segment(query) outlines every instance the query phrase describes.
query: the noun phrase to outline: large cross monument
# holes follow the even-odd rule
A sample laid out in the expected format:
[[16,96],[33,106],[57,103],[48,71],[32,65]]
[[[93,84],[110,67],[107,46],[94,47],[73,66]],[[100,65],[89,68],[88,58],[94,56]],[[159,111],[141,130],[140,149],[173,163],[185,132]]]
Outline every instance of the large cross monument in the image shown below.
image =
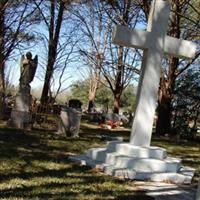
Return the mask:
[[131,47],[143,50],[143,54],[142,67],[138,89],[136,107],[131,133],[130,142],[128,143],[116,141],[108,143],[107,148],[94,148],[87,151],[86,154],[76,157],[70,157],[71,160],[87,164],[93,167],[100,167],[106,173],[115,176],[125,177],[130,179],[134,179],[158,181],[168,181],[178,183],[190,183],[195,171],[190,168],[182,166],[180,159],[168,157],[165,149],[158,147],[150,146],[154,116],[155,112],[160,78],[162,60],[165,54],[180,58],[185,58],[192,59],[195,55],[196,46],[194,43],[187,41],[170,37],[166,35],[170,8],[166,1],[160,0],[153,0],[152,3],[147,27],[147,31],[133,29],[123,26],[117,26],[114,31],[113,36],[113,42],[121,46]]

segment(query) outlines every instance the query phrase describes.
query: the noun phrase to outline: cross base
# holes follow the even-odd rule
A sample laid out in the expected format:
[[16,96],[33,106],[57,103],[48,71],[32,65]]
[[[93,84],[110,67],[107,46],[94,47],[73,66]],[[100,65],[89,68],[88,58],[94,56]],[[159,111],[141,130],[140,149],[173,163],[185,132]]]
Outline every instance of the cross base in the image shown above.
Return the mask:
[[88,150],[84,155],[78,156],[71,156],[68,158],[72,161],[77,162],[83,165],[87,165],[93,168],[98,168],[105,172],[106,174],[122,178],[136,180],[149,180],[159,182],[166,181],[179,184],[190,184],[192,179],[194,175],[194,169],[181,166],[181,160],[179,159],[168,157],[165,149],[158,147],[141,147],[132,145],[129,143],[118,142],[114,141],[108,143],[107,147],[103,148],[93,148]]

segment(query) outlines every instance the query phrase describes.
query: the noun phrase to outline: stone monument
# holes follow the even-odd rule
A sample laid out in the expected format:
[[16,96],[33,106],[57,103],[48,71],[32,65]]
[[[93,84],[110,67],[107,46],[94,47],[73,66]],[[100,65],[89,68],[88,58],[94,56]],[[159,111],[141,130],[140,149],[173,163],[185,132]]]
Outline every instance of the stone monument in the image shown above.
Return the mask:
[[72,160],[84,163],[93,167],[98,166],[108,174],[116,176],[120,176],[132,179],[159,181],[168,181],[178,183],[190,183],[194,173],[193,169],[186,167],[182,167],[181,160],[173,158],[167,156],[166,150],[162,148],[150,146],[153,122],[156,106],[161,70],[161,64],[164,54],[180,58],[187,58],[191,59],[195,56],[196,46],[194,43],[187,41],[170,37],[166,35],[167,28],[170,11],[170,7],[165,0],[153,0],[152,3],[146,31],[133,29],[123,26],[117,26],[114,31],[113,36],[113,42],[121,46],[133,47],[143,50],[143,55],[142,66],[136,101],[136,108],[131,132],[130,143],[117,142],[110,142],[106,148],[97,148],[88,150],[86,154],[78,157],[71,157]]
[[13,127],[23,129],[30,129],[31,125],[31,115],[30,110],[32,99],[32,97],[30,93],[30,88],[31,90],[30,84],[32,81],[34,77],[36,70],[38,62],[38,59],[37,54],[33,60],[31,52],[27,52],[25,56],[23,55],[22,54],[20,65],[20,73],[19,86],[19,90],[16,96],[15,100],[15,104],[13,109],[11,113],[11,118],[9,122],[9,124]]
[[69,102],[68,106],[63,106],[61,109],[58,125],[58,133],[64,133],[66,136],[74,138],[79,137],[80,126],[82,113],[82,109],[81,108],[82,104],[79,100],[75,99],[70,99]]

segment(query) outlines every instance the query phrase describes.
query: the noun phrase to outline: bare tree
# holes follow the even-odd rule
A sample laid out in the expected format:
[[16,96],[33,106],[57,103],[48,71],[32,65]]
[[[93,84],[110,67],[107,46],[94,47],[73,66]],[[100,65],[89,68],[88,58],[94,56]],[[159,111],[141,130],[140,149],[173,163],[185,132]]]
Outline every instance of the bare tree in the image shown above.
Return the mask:
[[89,101],[88,108],[89,112],[94,105],[94,100],[97,88],[102,75],[106,79],[114,97],[114,112],[117,113],[119,112],[120,103],[120,99],[122,92],[130,82],[135,72],[132,66],[136,58],[133,52],[133,56],[130,56],[128,48],[121,47],[117,48],[112,44],[112,30],[115,24],[119,24],[133,26],[136,24],[137,19],[136,8],[131,1],[118,1],[111,5],[101,1],[90,1],[89,6],[91,12],[76,12],[75,14],[83,24],[82,31],[87,38],[87,42],[91,45],[80,50],[81,55],[83,55],[87,65],[90,67],[90,78]]
[[[72,20],[69,11],[73,2],[77,3],[78,1],[54,0],[45,1],[40,7],[35,0],[35,3],[38,9],[43,20],[43,22],[47,30],[47,35],[46,33],[42,35],[43,41],[46,47],[47,55],[46,54],[47,59],[46,63],[44,83],[41,98],[41,102],[44,106],[44,104],[48,103],[49,97],[53,95],[55,99],[56,96],[62,91],[68,88],[63,89],[63,84],[66,80],[66,70],[69,64],[74,61],[73,55],[75,46],[77,42],[77,37],[75,37],[75,32],[77,28],[76,24]],[[57,86],[56,91],[50,91],[55,84],[55,82]]]
[[[22,43],[26,42],[29,42],[33,40],[34,40],[34,35],[32,33],[28,32],[28,28],[36,22],[38,21],[36,13],[36,9],[28,0],[16,1],[7,0],[3,0],[1,1],[0,2],[0,116],[3,117],[4,102],[5,94],[5,72],[6,62],[10,57],[12,53],[16,50],[21,50],[23,47]],[[38,4],[40,4],[40,1],[38,1]]]
[[[138,62],[136,62],[140,55],[138,51],[132,50],[128,48],[122,47],[123,46],[117,47],[112,45],[111,34],[109,40],[109,47],[107,53],[107,59],[104,63],[102,70],[104,76],[107,81],[112,92],[114,97],[114,110],[113,108],[114,113],[119,113],[120,103],[121,96],[123,91],[131,81],[138,70],[136,67],[132,67]],[[119,24],[120,25],[125,25],[131,27],[135,27],[139,19],[139,9],[133,1],[129,0],[123,1],[117,0],[119,1],[104,1],[107,3],[103,3],[103,8],[106,13],[108,17],[113,23],[111,28],[113,29],[113,25]]]
[[[64,34],[64,36],[66,39],[65,43],[59,44],[58,50],[58,54],[54,68],[54,73],[51,85],[54,85],[53,94],[54,92],[53,98],[56,99],[59,94],[62,93],[67,90],[72,86],[70,85],[65,86],[65,83],[70,80],[71,77],[72,79],[72,75],[68,75],[66,76],[69,65],[75,63],[76,59],[77,61],[77,56],[75,51],[74,50],[76,46],[78,37],[73,38],[71,35],[74,33],[69,33],[69,35]],[[75,41],[72,40],[75,39]]]
[[99,83],[101,74],[101,70],[104,57],[105,51],[107,47],[107,42],[109,33],[109,27],[106,27],[105,21],[105,17],[103,16],[104,12],[100,7],[100,3],[97,1],[88,1],[88,3],[83,5],[80,10],[80,7],[73,12],[80,24],[80,32],[84,39],[79,44],[79,52],[84,63],[88,68],[89,72],[89,79],[90,84],[88,94],[89,92],[88,101],[88,111],[90,112],[94,109],[95,105],[95,98]]
[[[48,58],[44,83],[43,90],[42,89],[41,103],[43,104],[47,103],[48,99],[48,94],[50,86],[50,82],[53,74],[54,69],[54,65],[56,61],[57,53],[57,48],[58,46],[60,33],[63,20],[64,11],[65,9],[65,5],[64,1],[60,0],[50,0],[49,2],[45,2],[45,4],[51,4],[49,5],[43,5],[42,9],[37,3],[35,0],[35,4],[40,12],[41,15],[48,30]],[[44,11],[46,7],[48,11],[50,13],[46,16]]]
[[[163,67],[161,75],[160,83],[160,87],[158,95],[158,118],[156,126],[156,134],[161,135],[168,133],[170,133],[171,129],[172,107],[173,107],[172,102],[173,97],[174,93],[175,83],[180,75],[186,70],[191,67],[195,65],[195,61],[199,58],[200,51],[198,50],[194,59],[188,62],[181,59],[176,58],[172,57],[167,58]],[[199,4],[199,1],[189,0],[179,1],[181,0],[170,0],[171,6],[171,12],[170,23],[168,31],[168,35],[172,36],[176,38],[180,38],[188,40],[192,40],[199,41],[199,32],[200,24],[199,20],[200,14],[197,8]],[[140,1],[141,5],[147,17],[149,9],[150,2],[146,1]]]

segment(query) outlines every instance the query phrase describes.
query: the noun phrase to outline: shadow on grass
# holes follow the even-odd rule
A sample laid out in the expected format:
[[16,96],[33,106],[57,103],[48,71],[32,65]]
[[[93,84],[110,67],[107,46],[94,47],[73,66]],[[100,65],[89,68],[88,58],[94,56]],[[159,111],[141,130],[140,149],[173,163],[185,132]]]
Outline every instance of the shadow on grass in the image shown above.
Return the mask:
[[[109,177],[98,171],[93,170],[88,167],[80,166],[73,163],[68,160],[68,156],[72,154],[79,154],[90,148],[101,146],[105,143],[101,140],[99,136],[107,134],[110,136],[121,136],[128,137],[130,133],[127,131],[112,131],[99,129],[98,127],[87,127],[86,125],[81,127],[82,131],[80,137],[75,139],[67,138],[63,135],[56,134],[52,131],[35,129],[30,132],[15,130],[14,129],[0,128],[0,198],[9,199],[96,199],[120,199],[151,200],[153,198],[146,195],[130,189],[130,182]],[[166,148],[171,155],[176,155],[183,158],[183,162],[197,168],[197,174],[199,174],[199,162],[200,156],[199,147],[197,143],[180,144],[178,145],[167,140],[158,139],[154,139],[153,144]]]
[[85,136],[87,136],[87,138],[93,137],[97,137],[98,138],[102,136],[117,137],[123,137],[123,138],[125,142],[129,141],[130,134],[130,130],[128,129],[121,130],[119,129],[105,129],[98,127],[100,126],[95,125],[91,125],[83,123],[81,127],[82,132],[81,133],[80,135],[84,137]]
[[143,199],[148,200],[154,200],[154,198],[143,194],[135,194],[137,195],[132,196],[134,195],[130,196],[132,195],[123,196],[119,196],[115,199],[120,200],[145,200]]
[[118,180],[105,175],[99,172],[94,171],[87,167],[77,165],[68,161],[68,155],[73,154],[80,153],[91,147],[101,145],[104,143],[97,137],[87,137],[92,134],[95,135],[101,134],[101,130],[97,134],[96,130],[90,130],[84,127],[80,138],[76,139],[67,138],[64,136],[55,134],[54,132],[48,131],[34,130],[30,132],[4,128],[0,128],[0,198],[9,199],[139,199],[149,199],[148,197],[144,198],[140,198],[137,193],[129,189],[128,188],[128,182]]

